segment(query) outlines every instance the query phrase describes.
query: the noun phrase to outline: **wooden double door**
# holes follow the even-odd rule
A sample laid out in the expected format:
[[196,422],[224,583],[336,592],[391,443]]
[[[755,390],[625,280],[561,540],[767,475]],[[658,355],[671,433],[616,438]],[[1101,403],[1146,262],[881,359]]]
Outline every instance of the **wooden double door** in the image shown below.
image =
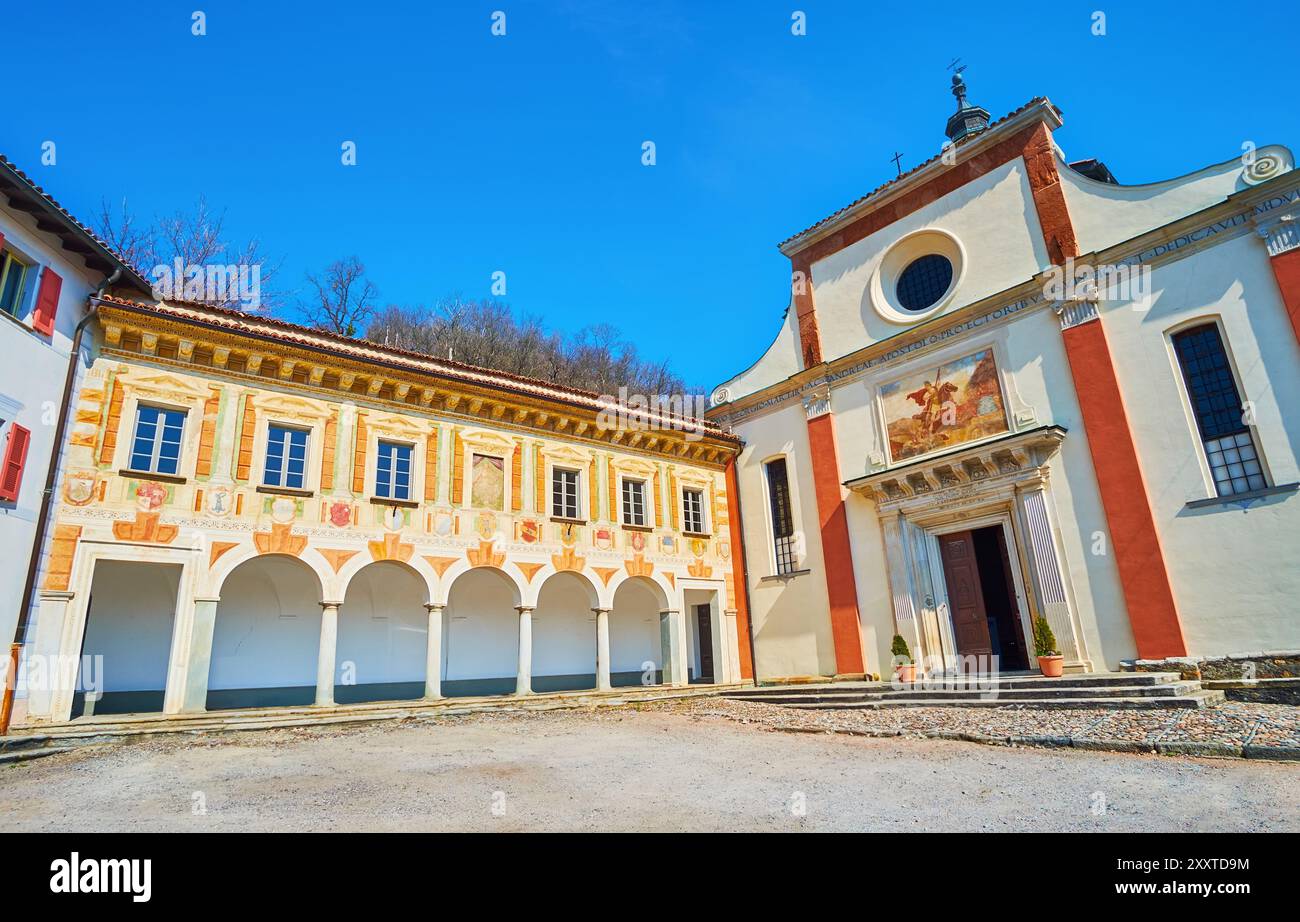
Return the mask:
[[1004,530],[999,524],[985,528],[943,534],[938,538],[957,652],[962,657],[998,657],[999,668],[1003,670],[1029,669],[1029,658]]

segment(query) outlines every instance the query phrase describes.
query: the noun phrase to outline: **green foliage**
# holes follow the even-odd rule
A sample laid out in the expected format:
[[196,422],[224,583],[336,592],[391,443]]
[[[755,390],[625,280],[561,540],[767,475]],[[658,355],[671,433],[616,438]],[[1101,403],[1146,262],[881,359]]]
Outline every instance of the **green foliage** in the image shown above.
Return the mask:
[[1054,656],[1059,655],[1059,650],[1055,636],[1047,620],[1039,615],[1034,624],[1034,633],[1036,656]]
[[896,658],[903,657],[909,662],[912,660],[910,649],[905,639],[900,635],[895,634],[893,638],[891,646],[891,655]]

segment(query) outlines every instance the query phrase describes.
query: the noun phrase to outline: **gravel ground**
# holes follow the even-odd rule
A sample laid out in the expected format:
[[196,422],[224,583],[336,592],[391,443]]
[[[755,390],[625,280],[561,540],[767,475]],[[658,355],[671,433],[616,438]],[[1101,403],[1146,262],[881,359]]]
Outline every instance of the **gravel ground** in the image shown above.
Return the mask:
[[1044,737],[1105,743],[1138,744],[1152,749],[1159,745],[1210,744],[1236,750],[1245,747],[1300,749],[1300,707],[1232,702],[1208,709],[1130,710],[1052,710],[1010,706],[999,708],[918,708],[875,710],[817,710],[786,708],[763,703],[712,698],[700,699],[685,705],[693,714],[728,718],[775,729],[850,732],[877,735],[895,734],[921,736],[938,732],[977,734],[1005,740]]
[[[960,720],[951,710],[809,714],[766,705],[712,700],[586,711],[496,713],[355,727],[264,731],[201,737],[157,736],[134,743],[80,750],[0,767],[0,831],[200,830],[576,830],[1165,831],[1295,830],[1300,824],[1295,765],[1267,762],[1199,759],[1003,746],[903,737],[875,739],[840,734],[765,732],[781,724],[823,730],[822,721],[889,727]],[[1036,727],[1074,733],[1099,719],[1080,712],[1033,712]],[[1187,714],[1125,722],[1134,733],[1192,732]],[[1007,731],[1024,726],[1025,712],[979,712],[980,725]]]

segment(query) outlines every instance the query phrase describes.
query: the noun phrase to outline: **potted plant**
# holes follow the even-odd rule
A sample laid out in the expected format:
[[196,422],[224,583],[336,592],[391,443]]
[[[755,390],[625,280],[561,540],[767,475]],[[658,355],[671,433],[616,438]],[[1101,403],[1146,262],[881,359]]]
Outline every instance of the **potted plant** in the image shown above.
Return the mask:
[[1034,624],[1034,633],[1036,653],[1040,671],[1044,677],[1061,677],[1063,673],[1063,656],[1060,654],[1054,634],[1045,617],[1039,616]]
[[895,666],[895,675],[898,681],[905,683],[915,683],[916,667],[912,660],[910,649],[905,639],[901,635],[895,634],[891,646],[891,652]]

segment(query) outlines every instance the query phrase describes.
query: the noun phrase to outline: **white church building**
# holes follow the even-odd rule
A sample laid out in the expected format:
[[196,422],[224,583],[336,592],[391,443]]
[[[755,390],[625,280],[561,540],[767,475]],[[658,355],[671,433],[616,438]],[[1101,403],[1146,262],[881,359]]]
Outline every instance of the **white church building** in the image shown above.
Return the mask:
[[1124,660],[1300,649],[1298,544],[1300,537],[1300,176],[1286,147],[1266,146],[1161,182],[1123,186],[1098,160],[1070,161],[1053,140],[1062,115],[1043,97],[992,123],[955,78],[957,106],[942,153],[781,243],[792,268],[791,302],[771,346],[758,361],[714,390],[711,417],[744,440],[737,467],[758,678],[889,672],[891,639],[901,634],[920,663],[941,669],[956,656],[996,657],[1001,669],[1035,669],[1032,623],[1047,618],[1070,671],[1114,670]]

